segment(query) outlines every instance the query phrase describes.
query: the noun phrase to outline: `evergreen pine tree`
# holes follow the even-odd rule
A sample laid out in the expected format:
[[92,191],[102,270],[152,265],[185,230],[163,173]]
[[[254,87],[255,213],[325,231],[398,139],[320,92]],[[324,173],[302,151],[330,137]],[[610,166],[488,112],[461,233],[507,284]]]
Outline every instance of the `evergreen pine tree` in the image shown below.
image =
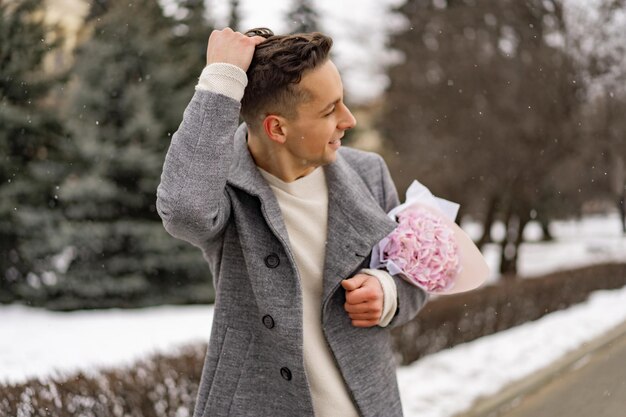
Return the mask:
[[[67,253],[66,268],[57,271],[59,282],[56,295],[60,298],[57,308],[92,307],[182,301],[208,301],[211,296],[210,275],[199,251],[169,236],[165,231],[155,209],[156,191],[164,158],[169,142],[168,138],[176,128],[202,68],[199,48],[187,39],[197,28],[181,29],[181,23],[164,16],[156,0],[136,0],[132,2],[114,0],[107,3],[105,12],[92,19],[92,36],[77,49],[74,71],[75,79],[65,107],[65,114],[77,150],[72,172],[63,183],[59,192],[60,205],[67,220],[51,239],[55,241],[57,253]],[[179,48],[192,58],[183,61]]]
[[29,273],[38,261],[40,254],[49,250],[48,242],[42,238],[44,232],[55,227],[60,220],[60,214],[56,209],[56,190],[68,167],[62,161],[68,146],[62,126],[51,99],[51,93],[55,87],[64,81],[64,74],[48,75],[43,69],[43,60],[46,54],[58,47],[62,41],[58,30],[43,23],[43,0],[20,0],[0,3],[0,301],[10,301],[21,295],[28,296],[30,289],[36,289],[41,286],[41,280]]
[[[174,22],[174,35],[171,40],[168,54],[171,61],[166,70],[171,73],[166,75],[172,83],[172,87],[176,92],[167,100],[160,100],[157,104],[166,106],[158,111],[166,116],[166,126],[168,134],[172,134],[177,128],[181,120],[182,112],[190,100],[194,92],[194,87],[197,83],[199,75],[206,64],[206,54],[208,39],[214,27],[213,22],[206,17],[206,8],[204,0],[180,0],[178,6],[186,12],[184,16]],[[180,113],[173,110],[174,109],[182,109]],[[170,100],[176,100],[175,104]]]
[[287,17],[290,30],[290,33],[298,33],[319,31],[319,16],[314,8],[311,0],[294,0],[292,10],[288,12]]

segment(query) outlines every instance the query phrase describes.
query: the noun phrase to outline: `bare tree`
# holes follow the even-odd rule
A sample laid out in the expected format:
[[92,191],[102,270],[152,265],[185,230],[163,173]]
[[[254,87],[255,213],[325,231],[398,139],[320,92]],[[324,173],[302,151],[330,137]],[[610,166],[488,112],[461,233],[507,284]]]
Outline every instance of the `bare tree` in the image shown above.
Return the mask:
[[[550,198],[555,189],[550,181],[555,165],[576,155],[581,138],[576,129],[580,105],[578,94],[580,87],[572,61],[558,41],[563,35],[563,18],[560,3],[556,1],[518,1],[430,2],[412,0],[398,10],[407,17],[408,29],[394,38],[392,46],[404,53],[405,61],[390,70],[391,84],[387,96],[387,106],[381,119],[382,132],[395,147],[397,156],[391,164],[398,183],[404,187],[416,176],[437,193],[462,203],[468,213],[483,216],[485,234],[489,233],[493,221],[500,218],[508,231],[502,245],[501,272],[509,277],[515,273],[519,246],[522,241],[522,233],[532,214],[550,208],[543,199]],[[484,236],[481,243],[489,242],[489,236]],[[542,213],[542,218],[550,218],[550,213]]]
[[587,133],[591,143],[595,145],[591,150],[598,164],[605,167],[609,181],[599,182],[612,197],[620,213],[622,230],[626,234],[626,218],[625,197],[626,175],[624,168],[626,153],[626,121],[623,116],[626,112],[626,28],[621,17],[626,13],[626,0],[604,0],[598,3],[575,2],[570,0],[566,4],[567,41],[569,50],[575,58],[585,81],[587,107],[585,123]]

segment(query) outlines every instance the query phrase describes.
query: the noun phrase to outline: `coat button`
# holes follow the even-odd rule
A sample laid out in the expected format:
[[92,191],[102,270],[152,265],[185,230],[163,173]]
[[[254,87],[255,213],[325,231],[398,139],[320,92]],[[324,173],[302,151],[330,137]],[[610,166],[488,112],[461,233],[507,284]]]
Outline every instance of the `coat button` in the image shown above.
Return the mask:
[[286,367],[284,367],[280,369],[281,376],[286,380],[289,381],[292,379],[292,375],[290,370]]
[[275,268],[280,264],[280,260],[278,256],[274,253],[269,254],[265,259],[265,265],[269,268]]
[[265,315],[262,319],[263,324],[269,329],[271,329],[273,328],[275,324],[273,318],[269,315]]

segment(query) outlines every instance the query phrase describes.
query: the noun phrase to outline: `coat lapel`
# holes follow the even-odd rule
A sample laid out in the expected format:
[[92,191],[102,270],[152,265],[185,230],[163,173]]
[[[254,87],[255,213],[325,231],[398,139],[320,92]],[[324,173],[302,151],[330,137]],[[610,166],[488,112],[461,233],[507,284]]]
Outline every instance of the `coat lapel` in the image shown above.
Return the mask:
[[234,136],[234,160],[229,171],[228,182],[251,195],[257,196],[260,199],[263,215],[267,223],[281,241],[286,251],[291,257],[294,262],[293,254],[291,252],[287,230],[283,220],[281,209],[273,192],[270,187],[257,168],[247,146],[247,125],[244,123],[239,126]]
[[374,245],[391,232],[397,224],[389,218],[369,190],[361,178],[350,166],[339,152],[336,161],[324,167],[328,186],[329,198],[327,242],[323,277],[324,281],[323,296],[323,303],[329,298],[343,279],[350,278],[349,274],[355,271],[369,254]]

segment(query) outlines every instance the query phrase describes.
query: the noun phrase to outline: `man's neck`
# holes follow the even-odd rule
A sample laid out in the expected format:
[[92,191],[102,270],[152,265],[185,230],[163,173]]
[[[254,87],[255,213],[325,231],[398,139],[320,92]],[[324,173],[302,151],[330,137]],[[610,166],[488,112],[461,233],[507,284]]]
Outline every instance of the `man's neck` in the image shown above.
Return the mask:
[[293,160],[281,147],[275,146],[269,141],[262,142],[262,139],[255,136],[248,132],[247,143],[248,141],[248,149],[256,165],[276,177],[287,183],[292,182],[309,174],[315,170],[316,166],[296,164]]

